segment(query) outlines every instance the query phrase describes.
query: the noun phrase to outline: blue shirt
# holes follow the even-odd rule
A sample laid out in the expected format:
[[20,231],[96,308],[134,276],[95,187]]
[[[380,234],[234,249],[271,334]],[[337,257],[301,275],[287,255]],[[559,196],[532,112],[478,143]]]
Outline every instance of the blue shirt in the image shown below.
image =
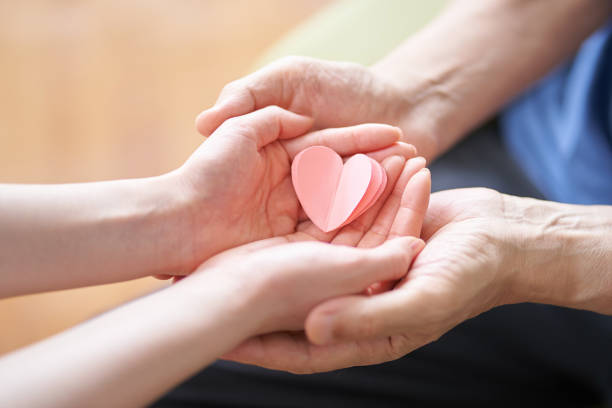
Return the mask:
[[562,202],[586,204],[612,204],[612,21],[585,41],[573,59],[559,67],[511,104],[501,115],[501,124],[504,141],[509,151],[533,182],[548,199]]

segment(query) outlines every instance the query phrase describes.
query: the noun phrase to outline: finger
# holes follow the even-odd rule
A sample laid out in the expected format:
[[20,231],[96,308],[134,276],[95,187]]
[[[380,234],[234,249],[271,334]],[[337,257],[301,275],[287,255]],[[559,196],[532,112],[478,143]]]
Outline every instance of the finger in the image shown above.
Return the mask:
[[321,345],[389,336],[405,333],[418,333],[425,337],[438,333],[442,326],[446,326],[441,319],[445,311],[435,294],[435,288],[429,288],[424,284],[405,285],[401,290],[392,291],[372,297],[356,296],[349,296],[330,300],[321,304],[311,311],[306,320],[305,328],[309,339],[315,344]]
[[[421,239],[413,237],[403,237],[391,240],[375,248],[361,249],[346,248],[356,252],[352,259],[356,264],[353,273],[342,275],[339,280],[341,288],[344,288],[344,293],[348,293],[345,288],[353,288],[357,291],[362,291],[375,282],[391,280],[397,280],[405,276],[415,256],[421,251],[425,244]],[[352,255],[347,253],[348,256]]]
[[401,174],[390,195],[382,208],[378,214],[375,221],[365,234],[358,244],[359,247],[374,247],[379,245],[386,240],[399,208],[404,191],[410,180],[415,174],[425,166],[426,160],[420,156],[407,161]]
[[155,274],[157,275],[152,275],[153,278],[161,280],[167,280],[173,278],[174,275],[162,274]]
[[[400,205],[388,235],[388,240],[400,236],[420,236],[429,201],[431,186],[431,176],[429,170],[425,168],[415,174],[410,180],[403,193]],[[385,282],[379,282],[369,287],[366,292],[369,296],[385,292],[393,288],[395,281],[387,281]]]
[[234,81],[226,85],[221,92],[214,106],[200,113],[196,119],[196,128],[203,136],[209,136],[223,123],[230,118],[247,114],[265,106],[276,105],[287,107],[292,96],[291,88],[284,84],[286,76],[281,72],[282,68],[276,64],[272,64],[242,78]]
[[[400,236],[420,236],[424,219],[428,206],[431,188],[431,176],[428,169],[424,168],[415,174],[408,183],[402,195],[400,206],[394,219],[387,238],[390,239]],[[385,282],[379,282],[369,287],[366,292],[369,296],[385,292],[393,288],[395,281],[387,281]]]
[[402,156],[407,160],[412,158],[416,156],[417,152],[416,148],[413,145],[402,142],[396,142],[390,146],[373,152],[367,153],[368,156],[377,161],[381,162],[388,157],[393,156]]
[[235,349],[225,354],[220,358],[227,360],[254,365],[270,369],[286,371],[298,374],[307,374],[331,371],[353,366],[369,365],[381,363],[400,357],[387,338],[374,339],[363,342],[351,342],[321,346],[312,344],[303,333],[280,332],[267,334],[249,339],[241,344]]
[[410,179],[402,196],[400,206],[389,232],[389,238],[394,238],[400,236],[420,236],[424,218],[427,210],[431,189],[431,174],[427,168],[423,168]]
[[388,181],[383,193],[374,206],[352,222],[341,229],[331,242],[334,244],[339,245],[356,246],[367,230],[369,229],[386,200],[391,193],[404,167],[405,161],[403,157],[393,156],[383,160],[382,165],[387,174]]
[[276,106],[270,106],[245,115],[229,119],[222,124],[212,135],[209,140],[217,140],[223,136],[235,136],[237,135],[251,139],[256,143],[258,149],[278,139],[287,139],[302,135],[308,131],[312,126],[313,121],[311,118],[293,113]]
[[339,128],[330,128],[312,132],[307,134],[302,137],[286,141],[282,144],[292,159],[301,151],[306,148],[312,146],[325,146],[330,148],[342,156],[352,155],[358,153],[366,153],[385,148],[401,139],[402,133],[399,128],[382,124],[363,124],[354,126]]

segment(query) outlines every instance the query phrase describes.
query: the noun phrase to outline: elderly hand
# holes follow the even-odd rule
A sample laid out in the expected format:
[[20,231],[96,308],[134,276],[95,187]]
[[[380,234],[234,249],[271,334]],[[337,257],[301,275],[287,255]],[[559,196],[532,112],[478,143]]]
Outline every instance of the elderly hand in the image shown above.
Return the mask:
[[612,281],[608,272],[612,261],[612,207],[574,206],[509,196],[488,189],[464,189],[434,193],[424,222],[422,236],[427,242],[408,273],[392,290],[372,296],[356,295],[333,299],[319,305],[310,312],[306,322],[306,336],[277,334],[264,335],[255,342],[248,342],[225,357],[233,360],[296,373],[307,373],[333,370],[351,366],[375,364],[399,358],[424,345],[437,339],[458,324],[498,305],[522,302],[538,302],[587,309],[612,315]]
[[[197,129],[207,137],[228,118],[245,114],[270,105],[277,105],[289,110],[312,117],[316,129],[332,128],[367,123],[384,123],[400,126],[404,133],[404,141],[416,146],[420,154],[429,159],[438,154],[436,123],[433,110],[422,110],[420,102],[427,93],[425,87],[430,86],[422,78],[404,81],[413,85],[415,89],[407,89],[389,80],[378,70],[351,63],[332,62],[303,57],[286,57],[254,73],[225,86],[214,106],[200,114],[196,121]],[[407,68],[404,76],[411,77]]]

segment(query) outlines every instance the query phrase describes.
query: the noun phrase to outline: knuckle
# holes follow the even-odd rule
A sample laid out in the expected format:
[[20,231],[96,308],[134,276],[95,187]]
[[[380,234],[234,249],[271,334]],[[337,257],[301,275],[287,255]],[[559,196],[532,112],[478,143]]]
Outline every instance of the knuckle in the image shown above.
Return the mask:
[[234,80],[224,85],[221,92],[222,95],[226,94],[230,94],[235,92],[242,88],[242,86],[240,80]]

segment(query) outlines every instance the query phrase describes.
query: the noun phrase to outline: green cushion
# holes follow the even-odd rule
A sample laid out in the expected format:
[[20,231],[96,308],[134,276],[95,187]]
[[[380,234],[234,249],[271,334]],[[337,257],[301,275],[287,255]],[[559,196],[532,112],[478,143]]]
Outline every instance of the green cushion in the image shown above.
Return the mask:
[[260,67],[283,56],[292,55],[310,56],[323,59],[354,62],[370,65],[382,57],[413,33],[422,27],[438,13],[447,1],[443,0],[428,0],[424,1],[408,0],[341,0],[331,4],[298,26],[272,47],[258,60],[256,66]]

